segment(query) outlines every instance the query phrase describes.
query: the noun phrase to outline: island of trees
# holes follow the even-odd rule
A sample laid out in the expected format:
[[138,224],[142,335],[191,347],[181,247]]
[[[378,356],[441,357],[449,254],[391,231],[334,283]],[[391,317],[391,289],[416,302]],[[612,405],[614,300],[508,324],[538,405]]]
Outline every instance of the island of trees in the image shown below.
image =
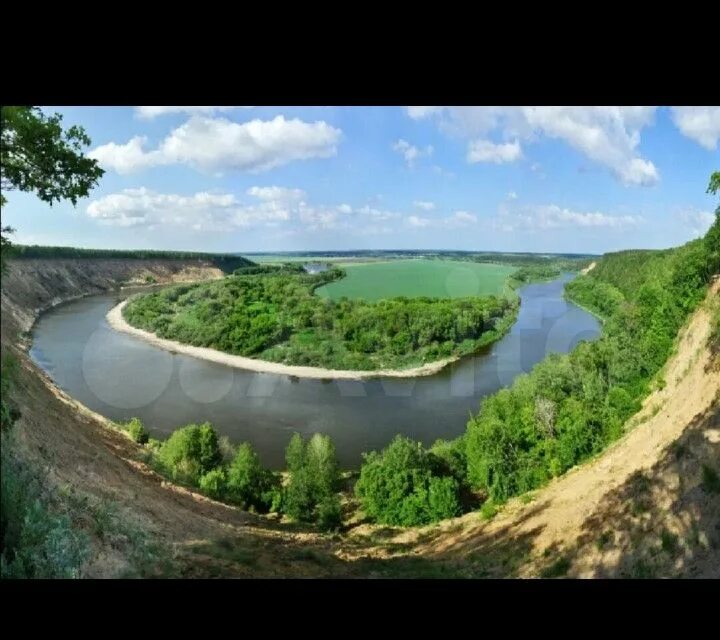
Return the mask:
[[497,339],[512,325],[519,304],[516,296],[493,296],[450,299],[430,298],[395,298],[373,302],[356,299],[328,300],[314,295],[315,288],[343,276],[344,272],[337,268],[314,274],[306,273],[301,265],[288,264],[283,266],[254,266],[237,269],[232,276],[217,282],[177,286],[135,298],[123,309],[125,319],[132,325],[154,333],[160,337],[239,355],[288,364],[355,370],[402,369],[453,356],[469,354]]

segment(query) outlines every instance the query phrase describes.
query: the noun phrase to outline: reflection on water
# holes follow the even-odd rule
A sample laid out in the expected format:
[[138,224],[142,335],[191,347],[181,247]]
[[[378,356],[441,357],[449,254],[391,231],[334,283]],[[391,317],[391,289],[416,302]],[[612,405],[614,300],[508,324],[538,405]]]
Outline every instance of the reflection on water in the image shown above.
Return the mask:
[[43,316],[36,325],[31,355],[62,389],[92,409],[117,421],[139,416],[153,436],[164,438],[178,426],[207,420],[235,442],[251,441],[267,465],[282,467],[286,444],[294,431],[309,434],[317,431],[329,434],[335,442],[342,466],[358,466],[361,452],[384,447],[397,432],[430,444],[437,438],[452,438],[463,433],[469,414],[477,411],[482,397],[512,383],[517,374],[528,371],[549,352],[569,352],[579,341],[597,338],[601,329],[595,317],[561,298],[567,276],[553,282],[529,285],[520,290],[522,301],[517,322],[504,338],[476,356],[463,359],[434,376],[413,379],[343,380],[314,380],[245,371],[165,351],[108,327],[104,315],[121,299],[118,294],[94,296],[60,306]]

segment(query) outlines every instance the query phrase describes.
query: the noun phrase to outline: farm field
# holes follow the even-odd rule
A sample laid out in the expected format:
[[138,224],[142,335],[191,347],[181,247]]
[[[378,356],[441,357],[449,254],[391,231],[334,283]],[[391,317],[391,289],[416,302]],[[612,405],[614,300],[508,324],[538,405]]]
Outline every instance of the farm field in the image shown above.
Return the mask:
[[511,266],[454,261],[417,259],[358,264],[345,264],[341,266],[347,271],[347,277],[319,288],[315,291],[319,296],[337,300],[343,297],[364,299],[371,301],[400,296],[413,297],[427,296],[431,297],[454,298],[470,296],[499,295],[503,293],[507,276],[517,269]]

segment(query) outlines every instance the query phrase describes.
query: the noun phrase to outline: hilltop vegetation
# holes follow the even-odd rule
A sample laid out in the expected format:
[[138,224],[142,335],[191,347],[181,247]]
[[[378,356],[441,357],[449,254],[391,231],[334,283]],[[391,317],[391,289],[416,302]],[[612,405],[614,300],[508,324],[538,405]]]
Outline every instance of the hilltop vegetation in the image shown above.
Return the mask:
[[714,236],[720,220],[716,221],[708,236],[672,250],[653,252],[622,252],[605,256],[594,270],[566,285],[567,296],[605,318],[603,337],[594,343],[582,343],[568,355],[549,356],[528,375],[520,376],[510,388],[502,390],[485,400],[478,415],[469,422],[466,447],[468,480],[473,488],[498,501],[534,488],[597,452],[621,435],[624,422],[638,409],[643,398],[649,393],[653,379],[669,357],[678,330],[703,297],[713,269]]
[[282,267],[263,266],[237,270],[233,276],[217,282],[174,287],[134,299],[122,310],[129,324],[155,333],[160,337],[240,355],[288,364],[316,366],[337,369],[370,370],[386,368],[404,368],[443,358],[470,353],[498,338],[510,325],[517,309],[517,300],[494,296],[450,299],[422,298],[396,298],[373,302],[343,299],[336,301],[323,299],[313,294],[315,288],[344,276],[342,270],[334,269],[315,274],[306,274],[300,266],[286,265]]

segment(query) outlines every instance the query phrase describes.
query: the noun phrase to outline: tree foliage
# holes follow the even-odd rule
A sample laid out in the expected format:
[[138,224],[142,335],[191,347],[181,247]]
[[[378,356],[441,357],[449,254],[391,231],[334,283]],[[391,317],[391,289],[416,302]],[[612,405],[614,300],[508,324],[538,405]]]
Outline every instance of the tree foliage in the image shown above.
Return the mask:
[[238,448],[235,456],[227,470],[226,496],[229,501],[239,504],[244,508],[252,508],[261,512],[276,510],[279,500],[280,482],[277,475],[262,467],[259,457],[249,443],[242,443]]
[[338,495],[339,475],[335,448],[329,436],[316,433],[306,443],[297,432],[291,439],[286,451],[286,459],[289,477],[283,502],[283,510],[291,517],[299,521],[314,522],[324,529],[336,529],[341,523],[341,510]]
[[387,448],[380,452],[365,454],[355,491],[367,516],[380,523],[404,526],[420,525],[455,516],[460,513],[459,486],[457,480],[450,475],[441,475],[440,466],[432,453],[425,450],[421,444],[397,435]]
[[677,332],[703,297],[711,275],[719,270],[716,260],[718,219],[706,236],[675,249],[662,251],[625,251],[605,255],[591,272],[566,285],[567,296],[598,314],[605,319],[603,336],[594,343],[583,342],[570,354],[549,356],[528,374],[519,376],[511,386],[485,398],[478,414],[467,423],[466,446],[468,479],[473,487],[497,502],[527,491],[560,474],[603,448],[622,433],[625,421],[637,410],[650,389],[651,381],[669,357]]
[[218,282],[179,286],[140,296],[124,307],[125,318],[133,325],[155,333],[159,336],[198,346],[208,347],[234,354],[290,364],[364,370],[418,365],[426,361],[472,352],[498,338],[510,324],[517,308],[517,301],[495,296],[452,299],[418,298],[396,298],[372,302],[345,299],[335,302],[313,295],[314,288],[342,276],[343,271],[335,269],[316,274],[307,274],[297,268],[260,266],[241,270],[237,275]]
[[174,432],[162,446],[158,454],[158,459],[173,479],[181,480],[195,485],[199,483],[201,477],[219,466],[222,461],[217,434],[212,426],[207,422],[200,425],[191,424]]
[[[62,116],[58,114],[46,115],[38,107],[24,106],[1,106],[0,111],[0,183],[3,192],[0,196],[0,210],[5,207],[7,200],[4,193],[13,190],[35,193],[39,199],[51,205],[62,200],[69,200],[75,205],[79,199],[88,195],[104,173],[95,160],[85,156],[82,150],[92,142],[82,127],[72,126],[65,130],[61,127]],[[11,246],[8,236],[13,230],[6,226],[0,229],[0,269],[4,271],[6,255]]]

